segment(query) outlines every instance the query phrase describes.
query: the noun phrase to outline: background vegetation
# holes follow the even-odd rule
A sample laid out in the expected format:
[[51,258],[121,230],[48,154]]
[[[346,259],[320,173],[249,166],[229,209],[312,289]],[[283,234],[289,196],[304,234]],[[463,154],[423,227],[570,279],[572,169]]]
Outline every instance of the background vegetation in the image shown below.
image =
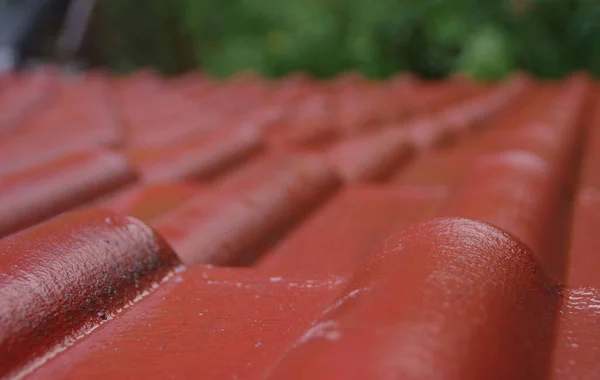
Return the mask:
[[399,71],[410,70],[428,77],[440,77],[456,71],[465,72],[479,78],[498,78],[515,69],[522,69],[542,77],[559,77],[573,70],[584,69],[600,76],[600,1],[594,0],[262,0],[101,0],[95,14],[93,50],[96,63],[108,65],[118,71],[127,71],[141,67],[152,66],[166,73],[175,73],[199,66],[217,75],[227,75],[250,68],[269,76],[281,76],[291,71],[302,70],[325,78],[347,69],[358,69],[369,76],[383,77]]

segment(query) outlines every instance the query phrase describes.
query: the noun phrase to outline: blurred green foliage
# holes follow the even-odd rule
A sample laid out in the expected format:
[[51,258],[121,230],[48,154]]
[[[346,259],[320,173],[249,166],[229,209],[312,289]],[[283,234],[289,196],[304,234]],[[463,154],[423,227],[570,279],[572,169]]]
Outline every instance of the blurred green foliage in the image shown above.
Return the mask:
[[348,69],[357,69],[369,76],[384,77],[399,71],[410,70],[428,77],[440,77],[456,71],[464,72],[479,78],[498,78],[515,69],[521,69],[543,77],[558,77],[574,70],[585,69],[600,76],[600,2],[595,0],[252,0],[103,0],[96,14],[95,24],[100,26],[100,55],[103,61],[119,72],[152,65],[165,73],[176,73],[198,66],[222,77],[248,68],[269,76],[280,76],[298,70],[309,72],[319,77],[327,77]]

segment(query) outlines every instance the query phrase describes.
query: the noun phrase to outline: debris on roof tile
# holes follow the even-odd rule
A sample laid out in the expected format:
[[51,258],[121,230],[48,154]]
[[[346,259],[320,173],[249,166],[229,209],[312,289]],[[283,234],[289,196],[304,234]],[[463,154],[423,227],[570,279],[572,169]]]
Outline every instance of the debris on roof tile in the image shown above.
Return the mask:
[[332,301],[341,288],[342,280],[333,276],[305,277],[281,277],[245,268],[214,268],[199,266],[177,273],[150,294],[109,321],[68,349],[47,362],[33,373],[33,377],[48,378],[104,378],[112,376],[138,378],[260,378],[274,366],[284,353]]
[[387,240],[381,249],[373,251],[349,279],[337,298],[296,341],[293,347],[284,354],[267,378],[278,379],[319,379],[462,378],[542,378],[548,370],[547,363],[551,357],[553,330],[560,303],[560,287],[543,269],[528,247],[503,231],[481,222],[457,218],[441,218],[419,223],[408,228]]
[[407,74],[376,82],[351,72],[326,81],[298,74],[270,81],[248,73],[221,81],[196,71],[177,78],[164,78],[152,71],[141,71],[121,78],[97,71],[74,76],[47,69],[0,77],[0,329],[0,378],[71,378],[408,379],[466,378],[587,379],[600,377],[600,288],[598,255],[600,215],[600,95],[597,82],[581,72],[551,83],[518,74],[491,85],[458,77],[428,82]]
[[0,254],[2,309],[0,332],[0,349],[3,359],[0,366],[3,376],[17,369],[33,365],[48,355],[62,351],[81,337],[95,329],[98,325],[111,319],[120,309],[132,305],[162,281],[179,262],[175,254],[151,229],[139,221],[132,218],[100,210],[87,209],[66,214],[36,227],[14,234],[0,241]]

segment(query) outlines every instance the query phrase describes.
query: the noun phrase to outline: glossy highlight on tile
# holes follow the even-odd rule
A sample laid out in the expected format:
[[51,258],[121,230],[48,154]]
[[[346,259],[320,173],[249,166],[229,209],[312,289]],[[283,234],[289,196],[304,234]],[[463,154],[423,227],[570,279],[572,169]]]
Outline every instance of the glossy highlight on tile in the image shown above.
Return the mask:
[[372,80],[351,72],[323,81],[299,73],[271,81],[249,73],[219,80],[197,71],[169,79],[149,70],[118,77],[99,72],[69,74],[50,68],[3,75],[0,93],[0,378],[15,379],[395,379],[592,379],[600,377],[600,259],[596,253],[600,244],[600,89],[596,81],[582,72],[551,82],[516,74],[496,83],[480,83],[460,76],[435,81],[404,74],[384,80]]

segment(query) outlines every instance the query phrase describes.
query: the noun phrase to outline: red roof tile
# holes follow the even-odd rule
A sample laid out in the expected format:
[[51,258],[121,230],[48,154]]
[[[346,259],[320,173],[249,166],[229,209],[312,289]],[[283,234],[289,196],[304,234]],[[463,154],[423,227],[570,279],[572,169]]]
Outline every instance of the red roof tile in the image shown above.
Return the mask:
[[597,249],[600,245],[600,237],[596,230],[600,224],[600,173],[598,169],[600,165],[600,96],[596,96],[596,100],[593,105],[593,113],[589,126],[585,148],[579,173],[579,182],[577,192],[573,201],[571,245],[569,253],[569,268],[567,282],[570,286],[600,287],[600,280],[598,276],[600,269],[600,262],[595,258]]
[[106,192],[114,190],[134,180],[136,175],[122,156],[113,152],[95,150],[71,155],[28,170],[0,177],[0,237],[24,228],[91,200]]
[[210,179],[229,169],[237,166],[247,158],[258,152],[261,148],[261,137],[258,131],[251,129],[236,129],[224,131],[216,131],[207,135],[191,138],[185,142],[164,147],[145,148],[130,150],[127,155],[138,169],[144,182],[160,182],[174,180],[203,180]]
[[0,236],[0,332],[0,377],[51,378],[224,378],[257,379],[517,378],[590,379],[600,375],[599,270],[597,227],[600,223],[600,93],[594,79],[579,73],[557,82],[543,82],[519,74],[495,84],[481,84],[459,77],[429,82],[406,74],[378,82],[350,72],[324,82],[301,74],[268,81],[249,73],[221,81],[198,71],[169,80],[150,70],[119,78],[96,72],[74,77],[47,70],[0,77]]
[[58,350],[112,318],[113,314],[144,294],[145,290],[156,286],[178,262],[172,251],[146,226],[135,219],[97,210],[88,209],[62,216],[40,226],[13,235],[0,241],[0,254],[2,310],[0,329],[0,349],[3,359],[0,365],[0,371],[5,375],[50,352]]
[[116,376],[139,378],[189,377],[259,379],[268,371],[328,304],[332,301],[340,287],[340,279],[331,277],[287,278],[275,277],[243,268],[215,268],[197,267],[176,274],[170,281],[111,321],[102,325],[94,333],[71,348],[71,355],[59,355],[33,374],[42,378],[85,378],[98,379]]
[[332,274],[349,275],[356,267],[359,261],[383,240],[394,229],[430,215],[446,193],[444,188],[399,188],[369,185],[360,185],[348,187],[324,205],[296,230],[291,232],[287,238],[267,253],[258,266],[279,273]]
[[277,166],[265,165],[257,165],[254,178],[233,177],[224,182],[210,194],[202,194],[152,223],[159,232],[174,248],[184,263],[239,264],[249,263],[259,254],[321,202],[331,195],[338,185],[338,181],[333,172],[321,161],[311,158],[300,157],[279,162]]
[[106,200],[103,206],[119,213],[133,216],[145,222],[149,222],[161,215],[176,208],[189,199],[201,193],[205,187],[204,185],[192,182],[173,182],[171,183],[160,183],[137,186],[125,190]]
[[385,130],[368,136],[356,137],[342,142],[327,152],[327,158],[335,168],[342,178],[350,182],[362,182],[382,180],[386,180],[404,163],[411,153],[410,143],[406,137],[405,131],[399,130]]
[[40,71],[30,75],[25,75],[13,74],[5,78],[0,89],[0,133],[16,129],[21,121],[26,116],[46,99],[51,91],[54,83],[52,73],[44,71]]
[[336,299],[300,337],[267,378],[280,379],[332,379],[445,378],[541,378],[548,372],[547,362],[551,353],[553,330],[560,298],[559,285],[548,276],[527,247],[501,230],[477,221],[447,218],[429,221],[415,225],[387,240],[383,248],[374,251],[356,271]]
[[42,103],[36,112],[25,115],[21,121],[20,130],[51,131],[65,131],[74,132],[82,130],[103,130],[107,132],[117,129],[116,116],[109,102],[108,84],[105,78],[97,76],[89,76],[85,77],[75,77],[62,81],[54,87],[52,92],[46,97],[46,101]]

